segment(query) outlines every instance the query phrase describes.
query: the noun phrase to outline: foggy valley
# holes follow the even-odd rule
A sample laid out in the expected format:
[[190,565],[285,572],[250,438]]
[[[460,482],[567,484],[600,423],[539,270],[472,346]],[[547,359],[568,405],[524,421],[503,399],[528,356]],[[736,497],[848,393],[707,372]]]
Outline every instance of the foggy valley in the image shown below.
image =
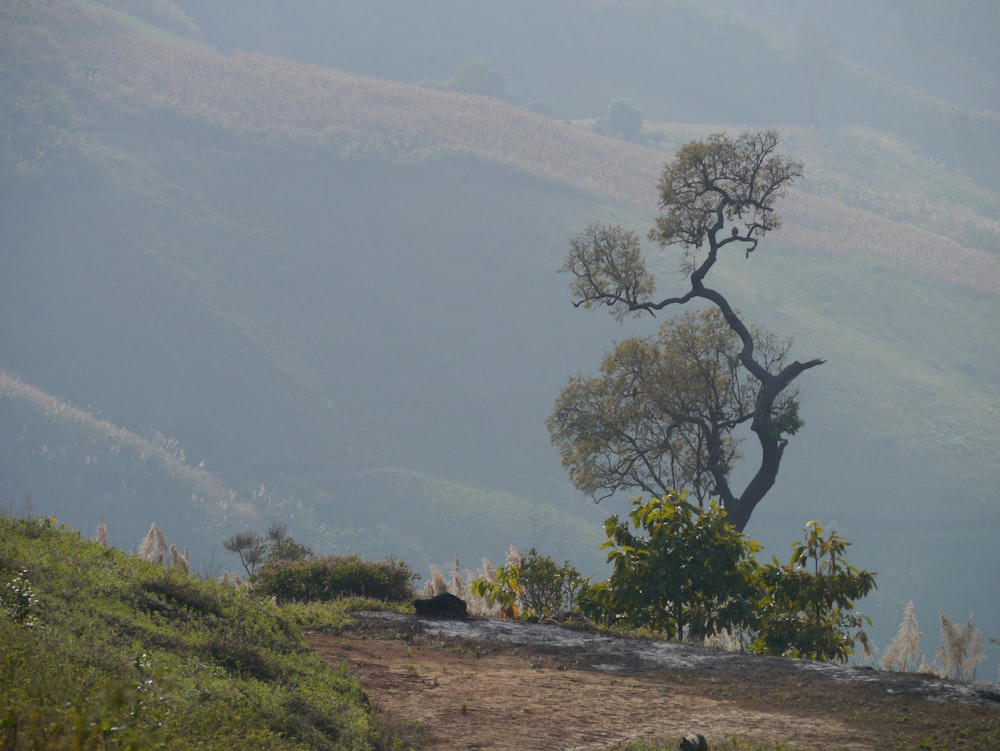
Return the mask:
[[[206,576],[239,566],[221,541],[279,520],[313,552],[401,558],[425,578],[430,566],[478,568],[483,557],[501,561],[509,544],[573,562],[585,575],[604,576],[603,519],[628,510],[628,495],[596,503],[572,487],[545,428],[556,397],[571,375],[596,373],[604,353],[622,338],[653,333],[664,315],[625,320],[573,307],[562,265],[569,239],[592,222],[618,223],[644,237],[655,221],[659,175],[681,145],[714,133],[774,128],[784,156],[804,162],[804,175],[779,207],[785,222],[750,254],[723,257],[712,280],[749,322],[795,340],[790,357],[827,363],[800,376],[802,430],[790,438],[778,479],[746,530],[783,562],[807,521],[818,519],[851,541],[850,563],[878,572],[878,589],[858,606],[873,619],[875,644],[888,644],[910,599],[933,652],[938,611],[1000,639],[1000,590],[993,570],[1000,524],[1000,341],[1000,49],[1000,14],[989,0],[941,3],[848,2],[815,8],[780,0],[475,2],[192,0],[23,1],[0,3],[0,495],[8,514],[51,514],[90,537],[103,516],[113,545],[133,551],[154,520]],[[660,295],[684,293],[679,255],[644,241]],[[623,134],[607,116],[615,100],[626,100],[642,118],[639,132]],[[749,439],[734,484],[745,483],[757,460]],[[997,681],[997,646],[991,645],[979,679]]]

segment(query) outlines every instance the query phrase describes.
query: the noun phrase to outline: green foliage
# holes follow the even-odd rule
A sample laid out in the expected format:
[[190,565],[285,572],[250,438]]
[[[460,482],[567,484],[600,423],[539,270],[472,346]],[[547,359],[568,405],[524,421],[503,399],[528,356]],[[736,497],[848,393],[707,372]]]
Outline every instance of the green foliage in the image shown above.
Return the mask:
[[[741,365],[742,342],[718,309],[711,308],[666,318],[654,336],[625,339],[604,357],[598,377],[574,376],[561,391],[546,426],[575,487],[600,499],[633,487],[655,496],[681,486],[691,491],[700,504],[716,494],[720,476],[727,477],[741,455],[734,431],[752,418],[762,385]],[[798,416],[798,392],[793,388],[775,398],[770,425],[779,433],[794,434],[802,424]],[[770,368],[781,369],[791,344],[754,325],[749,329],[756,343],[757,357]]]
[[300,629],[318,632],[338,634],[352,623],[350,613],[354,611],[377,612],[394,612],[412,614],[413,610],[411,603],[392,603],[382,600],[364,597],[346,597],[331,601],[298,601],[281,604],[280,613],[296,624]]
[[540,554],[536,549],[530,548],[523,558],[520,573],[521,597],[525,616],[550,616],[563,614],[573,611],[577,592],[582,583],[579,573],[568,560],[559,565],[549,556]]
[[0,568],[0,610],[6,618],[16,623],[31,627],[34,623],[31,614],[36,598],[25,570],[17,573],[4,583],[4,572]]
[[178,569],[150,564],[124,552],[82,540],[78,533],[58,527],[50,520],[13,520],[0,516],[0,583],[16,581],[17,618],[0,616],[0,686],[0,747],[7,749],[152,749],[213,748],[326,749],[333,751],[388,748],[390,743],[374,721],[357,680],[344,670],[332,670],[306,649],[295,626],[272,608],[249,597],[246,591],[191,577]]
[[224,541],[223,546],[229,551],[238,554],[248,576],[252,577],[261,564],[269,562],[291,562],[308,559],[313,554],[309,548],[295,541],[287,532],[287,525],[275,523],[269,526],[265,536],[251,531],[239,533]]
[[713,134],[704,140],[691,142],[682,147],[665,170],[658,187],[662,212],[648,237],[663,246],[678,245],[690,256],[702,247],[711,232],[713,249],[716,243],[714,235],[727,222],[738,228],[741,237],[757,239],[781,226],[781,219],[774,206],[785,194],[790,183],[802,176],[803,163],[784,158],[775,152],[779,138],[774,130],[743,133],[734,140],[722,133]]
[[404,563],[389,559],[378,561],[365,561],[356,555],[335,555],[314,559],[269,561],[255,574],[252,581],[255,592],[276,597],[279,602],[302,601],[326,601],[349,596],[360,596],[382,600],[402,602],[413,598],[415,576]]
[[536,549],[532,548],[516,562],[509,562],[497,570],[495,575],[496,581],[484,578],[472,582],[471,590],[473,595],[487,598],[491,606],[499,605],[504,618],[532,618],[561,615],[573,611],[577,593],[582,583],[580,575],[568,560],[559,565],[549,556],[540,554]]
[[520,567],[516,564],[509,563],[496,570],[495,581],[488,579],[480,579],[473,582],[470,590],[474,596],[486,598],[491,606],[499,606],[502,616],[509,619],[518,618],[521,614],[521,609],[518,601],[522,591],[520,583]]
[[788,563],[782,565],[775,557],[772,564],[761,568],[761,578],[765,593],[759,604],[759,627],[752,648],[759,653],[838,661],[843,661],[853,653],[856,641],[867,646],[867,636],[862,627],[871,620],[855,611],[855,600],[865,596],[876,588],[875,573],[857,568],[846,563],[845,552],[849,544],[834,531],[824,538],[822,523],[811,521],[805,525],[804,542],[793,543],[793,553]]
[[650,628],[670,638],[700,639],[719,631],[744,628],[752,624],[754,617],[753,605],[757,597],[756,566],[752,556],[761,547],[726,523],[726,512],[715,504],[698,514],[685,494],[672,491],[660,498],[634,499],[629,523],[614,515],[605,522],[609,563],[613,563],[613,572],[606,581],[585,587],[579,597],[582,610],[597,621],[627,628]]

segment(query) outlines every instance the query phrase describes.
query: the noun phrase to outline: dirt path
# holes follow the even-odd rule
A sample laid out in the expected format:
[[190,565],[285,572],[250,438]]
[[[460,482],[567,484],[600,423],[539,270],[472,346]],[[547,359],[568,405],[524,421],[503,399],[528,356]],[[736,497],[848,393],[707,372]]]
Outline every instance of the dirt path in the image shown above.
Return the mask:
[[484,641],[433,632],[438,625],[405,619],[360,621],[352,632],[339,636],[310,634],[313,649],[332,664],[347,663],[358,675],[377,709],[416,747],[430,751],[477,749],[521,751],[559,749],[602,750],[636,738],[679,738],[686,731],[702,732],[711,743],[730,737],[788,743],[794,749],[862,751],[890,748],[916,748],[922,742],[949,749],[1000,749],[1000,705],[980,698],[944,699],[912,675],[887,687],[872,672],[847,681],[798,661],[732,656],[681,646],[681,658],[670,657],[670,667],[650,667],[639,652],[649,642],[614,640],[615,654],[576,647],[524,645],[494,635]]

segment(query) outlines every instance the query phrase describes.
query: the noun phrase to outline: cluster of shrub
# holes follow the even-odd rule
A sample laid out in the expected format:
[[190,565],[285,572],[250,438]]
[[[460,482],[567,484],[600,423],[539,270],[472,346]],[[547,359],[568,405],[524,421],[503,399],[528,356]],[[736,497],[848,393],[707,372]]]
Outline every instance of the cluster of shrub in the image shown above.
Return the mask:
[[[636,498],[627,520],[614,515],[605,522],[610,577],[597,583],[581,576],[568,560],[561,564],[532,548],[524,556],[511,546],[503,565],[495,569],[486,557],[479,572],[462,572],[457,557],[449,579],[435,566],[421,594],[428,598],[448,593],[464,600],[472,617],[563,621],[572,615],[603,627],[757,653],[842,662],[859,650],[863,659],[874,662],[875,650],[864,629],[872,621],[856,610],[855,602],[876,588],[875,574],[846,563],[847,542],[835,531],[826,532],[819,521],[808,522],[789,559],[762,564],[753,557],[762,547],[727,523],[724,510],[715,505],[699,510],[683,492],[645,500]],[[272,525],[264,536],[248,531],[227,540],[224,547],[238,554],[256,593],[279,602],[327,601],[354,595],[398,603],[414,599],[418,575],[396,560],[366,561],[355,555],[313,556],[311,551],[290,538],[284,525]],[[941,612],[943,642],[932,663],[918,649],[921,635],[910,603],[898,633],[878,663],[885,670],[927,672],[966,681],[974,679],[976,667],[985,657],[983,636],[970,623],[954,624]],[[185,567],[186,557],[169,548],[155,524],[139,549],[143,557],[170,552],[172,565]]]
[[[629,523],[614,515],[605,522],[612,575],[598,584],[583,579],[568,561],[561,565],[531,549],[524,557],[511,547],[503,567],[494,571],[486,559],[481,574],[464,585],[459,577],[457,560],[450,584],[435,570],[429,593],[469,591],[477,613],[512,618],[560,618],[576,612],[597,624],[628,631],[639,631],[738,651],[843,662],[859,647],[862,658],[874,662],[876,650],[864,629],[871,619],[856,611],[855,601],[875,589],[875,574],[846,563],[847,542],[834,530],[825,535],[822,523],[809,521],[788,562],[758,563],[752,556],[762,547],[726,524],[724,511],[714,505],[698,514],[683,492],[645,501],[634,499]],[[907,606],[898,632],[877,663],[881,669],[899,672],[918,672],[968,682],[975,680],[977,666],[985,658],[984,639],[971,620],[957,624],[940,612],[942,643],[931,662],[919,648],[921,637],[912,602]]]

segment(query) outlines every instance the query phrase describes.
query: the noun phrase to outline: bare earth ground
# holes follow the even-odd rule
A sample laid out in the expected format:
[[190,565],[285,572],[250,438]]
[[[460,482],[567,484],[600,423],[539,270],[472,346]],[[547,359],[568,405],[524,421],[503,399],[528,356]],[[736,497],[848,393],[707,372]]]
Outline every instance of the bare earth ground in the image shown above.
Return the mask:
[[701,732],[711,744],[736,736],[753,741],[784,742],[797,751],[812,749],[854,751],[885,749],[1000,749],[1000,694],[994,689],[979,689],[927,677],[785,659],[740,655],[687,646],[613,637],[550,625],[481,621],[454,622],[384,614],[356,614],[356,623],[339,636],[309,634],[312,649],[332,664],[347,663],[359,676],[373,703],[395,730],[420,750],[451,751],[474,749],[530,751],[555,749],[602,750],[638,738],[677,741],[685,731]]

